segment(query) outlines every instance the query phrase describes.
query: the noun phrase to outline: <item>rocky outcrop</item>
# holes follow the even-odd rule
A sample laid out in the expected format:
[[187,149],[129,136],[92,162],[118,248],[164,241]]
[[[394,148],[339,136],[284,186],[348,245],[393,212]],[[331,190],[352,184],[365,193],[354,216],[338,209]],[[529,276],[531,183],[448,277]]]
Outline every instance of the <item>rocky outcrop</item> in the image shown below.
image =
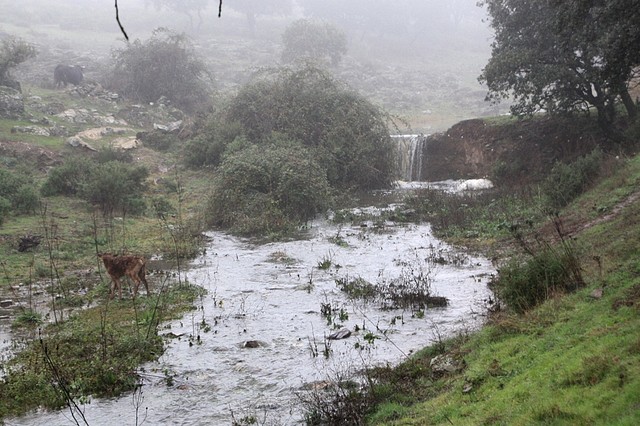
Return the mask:
[[24,102],[22,94],[18,90],[5,86],[0,86],[0,118],[11,119],[18,119],[24,114]]

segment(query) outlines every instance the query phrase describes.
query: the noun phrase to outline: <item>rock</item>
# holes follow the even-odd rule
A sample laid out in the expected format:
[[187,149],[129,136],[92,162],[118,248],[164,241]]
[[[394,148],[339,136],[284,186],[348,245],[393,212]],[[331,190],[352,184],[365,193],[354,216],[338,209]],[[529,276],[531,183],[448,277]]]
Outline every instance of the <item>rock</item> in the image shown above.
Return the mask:
[[597,299],[601,299],[603,295],[603,288],[596,288],[591,292],[590,297],[597,300]]
[[118,138],[112,141],[111,145],[117,149],[124,150],[128,150],[137,148],[140,144],[140,143],[135,136],[131,136],[133,137]]
[[97,151],[96,149],[80,138],[76,136],[74,136],[67,139],[67,143],[73,147],[77,148],[78,147],[84,148],[93,151]]
[[171,122],[165,125],[166,124],[162,124],[154,123],[153,126],[154,130],[159,130],[166,133],[170,133],[175,132],[179,130],[183,122],[182,120],[178,120],[178,121]]
[[22,94],[18,91],[12,88],[4,86],[0,86],[0,118],[16,119],[21,117],[24,112],[24,102]]
[[250,341],[245,341],[242,346],[242,347],[247,348],[258,348],[262,346],[262,345],[259,341],[255,340],[248,340]]
[[11,129],[11,133],[22,133],[31,134],[39,136],[51,136],[49,129],[44,128],[39,126],[13,126]]
[[163,338],[164,337],[172,339],[180,338],[186,334],[184,333],[176,334],[172,332],[168,332],[168,333],[163,334]]
[[442,374],[453,373],[461,369],[459,364],[452,356],[445,354],[441,354],[443,355],[438,355],[431,359],[430,363],[430,367],[433,373],[438,374]]
[[351,331],[347,328],[342,328],[336,332],[329,335],[328,338],[330,340],[336,340],[343,339],[347,338],[351,336]]
[[1,300],[0,303],[0,307],[5,308],[11,307],[14,303],[13,300],[7,299],[5,300]]

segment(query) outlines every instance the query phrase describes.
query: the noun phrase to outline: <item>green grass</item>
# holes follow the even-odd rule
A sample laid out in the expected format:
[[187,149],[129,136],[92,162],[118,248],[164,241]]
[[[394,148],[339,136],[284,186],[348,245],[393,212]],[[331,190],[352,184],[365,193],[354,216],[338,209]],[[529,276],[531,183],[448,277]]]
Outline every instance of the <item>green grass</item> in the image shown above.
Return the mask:
[[[191,308],[194,301],[203,293],[200,288],[186,284],[162,286],[150,297],[139,297],[134,300],[114,300],[98,306],[80,310],[63,321],[47,325],[37,334],[41,337],[29,340],[14,357],[3,366],[3,377],[0,381],[0,418],[18,415],[39,407],[57,409],[64,405],[67,398],[63,392],[63,384],[75,401],[85,400],[91,396],[109,397],[133,390],[140,380],[136,372],[138,365],[158,358],[163,351],[163,342],[158,333],[158,325],[163,321],[180,316],[182,312]],[[36,327],[39,318],[26,311],[15,326]],[[108,290],[102,285],[101,296],[105,297]]]
[[[578,234],[576,241],[580,251],[587,286],[571,294],[557,294],[536,308],[520,315],[504,312],[495,315],[481,331],[466,337],[445,342],[445,351],[465,363],[462,371],[434,379],[429,369],[405,381],[402,389],[394,393],[370,413],[367,424],[384,425],[478,425],[589,424],[634,425],[640,422],[640,266],[640,199],[624,208],[615,218],[591,227]],[[567,220],[586,220],[600,217],[639,188],[640,156],[622,163],[615,173],[570,205],[564,212]],[[427,365],[435,352],[426,350],[404,364]],[[584,218],[579,209],[591,204],[611,206],[603,211],[589,212],[589,218]],[[599,299],[590,296],[595,288],[603,288],[603,297]],[[383,379],[380,386],[388,386]]]

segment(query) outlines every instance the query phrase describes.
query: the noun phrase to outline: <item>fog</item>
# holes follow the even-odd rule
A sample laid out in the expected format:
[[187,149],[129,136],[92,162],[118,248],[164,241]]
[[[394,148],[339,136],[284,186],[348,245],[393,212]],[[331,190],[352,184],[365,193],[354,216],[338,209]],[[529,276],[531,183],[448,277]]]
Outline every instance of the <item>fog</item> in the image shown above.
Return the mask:
[[[463,119],[496,114],[500,109],[484,101],[486,91],[476,80],[489,57],[491,37],[484,10],[476,6],[476,0],[401,0],[392,2],[379,0],[230,0],[223,2],[222,13],[218,18],[218,0],[119,0],[119,19],[131,42],[147,39],[155,28],[163,27],[189,35],[199,55],[204,58],[215,80],[216,100],[232,93],[249,79],[254,69],[281,65],[282,33],[294,21],[302,18],[332,23],[346,34],[348,50],[341,63],[329,69],[334,75],[389,112],[406,120],[413,132],[430,132],[443,129]],[[125,47],[126,42],[116,20],[116,11],[113,0],[1,0],[0,37],[17,36],[36,45],[39,56],[19,66],[13,74],[22,84],[51,88],[53,68],[59,63],[84,65],[86,78],[101,81],[109,67],[112,50]]]

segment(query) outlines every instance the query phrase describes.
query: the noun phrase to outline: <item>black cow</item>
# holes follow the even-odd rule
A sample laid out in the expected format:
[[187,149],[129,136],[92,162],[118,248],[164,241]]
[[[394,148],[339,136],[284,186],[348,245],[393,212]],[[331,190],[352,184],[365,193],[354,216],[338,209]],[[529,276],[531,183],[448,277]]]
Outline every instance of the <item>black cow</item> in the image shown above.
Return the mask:
[[83,71],[81,66],[73,66],[65,65],[59,64],[61,65],[57,65],[54,71],[54,79],[55,87],[59,87],[62,85],[66,86],[70,83],[74,85],[79,85],[83,80]]

